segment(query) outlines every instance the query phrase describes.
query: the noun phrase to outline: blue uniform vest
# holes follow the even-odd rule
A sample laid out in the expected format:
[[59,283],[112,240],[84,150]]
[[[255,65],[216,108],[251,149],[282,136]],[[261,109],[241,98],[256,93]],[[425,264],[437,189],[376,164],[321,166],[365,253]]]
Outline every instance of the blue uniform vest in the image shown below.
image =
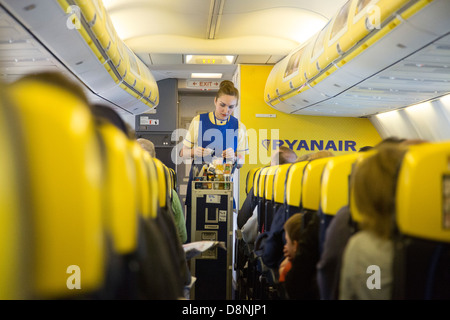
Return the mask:
[[190,172],[185,203],[189,206],[191,202],[191,187],[193,179],[193,169],[195,165],[200,170],[204,163],[210,163],[213,156],[220,157],[223,151],[231,147],[236,153],[238,145],[238,136],[239,122],[237,118],[230,116],[229,119],[225,125],[218,125],[210,121],[209,117],[209,113],[200,114],[200,119],[197,145],[204,148],[210,148],[214,150],[212,154],[201,159],[198,158],[194,159]]
[[[200,115],[200,121],[198,139],[197,144],[204,148],[210,148],[214,150],[213,155],[219,157],[225,149],[232,148],[236,153],[238,141],[238,134],[239,122],[235,117],[231,116],[225,125],[218,125],[210,121],[208,112]],[[209,160],[204,162],[210,162]]]

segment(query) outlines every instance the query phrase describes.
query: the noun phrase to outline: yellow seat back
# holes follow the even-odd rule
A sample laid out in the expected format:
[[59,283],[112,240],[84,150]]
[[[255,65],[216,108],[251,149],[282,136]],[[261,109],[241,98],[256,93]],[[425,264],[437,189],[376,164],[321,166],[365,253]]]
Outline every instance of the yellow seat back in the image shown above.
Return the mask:
[[282,204],[284,204],[285,199],[287,174],[289,169],[292,165],[293,164],[289,163],[287,164],[279,165],[277,170],[275,174],[274,183],[274,195],[273,199],[275,203]]
[[251,169],[247,172],[246,181],[246,185],[245,190],[246,194],[248,194],[253,186],[255,178],[256,173],[262,168],[260,167],[256,167]]
[[14,109],[6,95],[6,90],[0,85],[0,149],[2,153],[0,160],[0,300],[29,299],[28,275],[30,270],[26,268],[29,264],[26,259],[32,252],[26,241],[30,226],[31,219],[27,219],[26,205],[27,201],[27,177],[19,172],[27,167],[20,168],[20,165],[24,160],[24,154],[20,152],[22,146],[19,138],[21,133],[17,131],[17,116]]
[[144,152],[143,160],[148,172],[148,180],[147,182],[149,186],[149,207],[150,205],[149,214],[149,218],[156,218],[159,208],[159,192],[160,192],[158,184],[158,177],[156,167],[152,157],[150,156],[148,152]]
[[330,158],[322,158],[310,161],[306,166],[303,179],[302,190],[302,206],[304,209],[316,211],[319,209],[320,197],[321,183],[322,173],[325,166]]
[[404,158],[399,172],[396,195],[396,221],[400,232],[413,237],[417,237],[433,241],[444,242],[450,243],[450,142],[442,142],[438,143],[429,143],[411,146]]
[[166,179],[166,189],[168,201],[171,202],[168,204],[171,204],[172,200],[172,191],[175,187],[172,173],[171,170],[173,170],[165,165],[162,167],[164,168],[164,172]]
[[129,141],[126,135],[120,130],[112,124],[106,122],[99,125],[98,129],[105,146],[106,151],[104,187],[103,190],[105,217],[105,224],[113,239],[113,244],[115,252],[122,254],[127,254],[132,252],[137,248],[138,212],[137,192],[136,187],[136,169],[132,154],[129,147]]
[[324,167],[321,186],[320,197],[320,206],[323,213],[329,215],[335,215],[339,209],[348,204],[349,198],[349,182],[352,166],[358,156],[357,152],[352,154],[344,155],[330,158]]
[[[29,175],[29,217],[32,221],[33,227],[29,235],[32,240],[32,251],[28,268],[32,278],[33,295],[39,298],[47,298],[62,297],[85,293],[98,289],[103,284],[104,260],[104,251],[101,200],[101,161],[99,147],[90,110],[82,100],[67,90],[45,82],[27,79],[13,84],[10,88],[11,96],[18,111],[25,143],[24,148],[27,159],[27,167],[24,171]],[[70,287],[77,279],[81,281],[81,289],[77,290]]]
[[258,188],[258,194],[260,198],[264,198],[265,196],[265,186],[266,180],[269,170],[270,167],[264,167],[261,171],[257,186]]
[[171,189],[175,189],[176,191],[177,185],[177,179],[175,170],[171,168],[166,168],[169,170],[170,176],[169,174],[171,183]]
[[305,168],[308,163],[307,161],[298,162],[293,164],[289,169],[286,180],[286,199],[285,201],[286,205],[296,207],[301,207],[302,195],[302,182]]
[[168,191],[169,186],[170,188],[170,183],[167,178],[166,173],[165,165],[158,159],[153,157],[153,161],[155,165],[157,176],[158,187],[159,193],[159,206],[160,208],[164,208],[168,205],[167,201]]
[[150,216],[150,185],[149,181],[150,177],[149,173],[148,168],[145,163],[144,156],[145,152],[136,140],[129,140],[130,147],[136,170],[136,191],[138,211],[142,216],[146,218]]
[[259,180],[261,176],[261,172],[264,167],[260,167],[262,168],[257,169],[255,173],[253,185],[252,184],[253,190],[253,195],[256,197],[260,196],[259,195]]
[[276,166],[272,166],[268,169],[266,178],[265,187],[265,199],[268,200],[273,200],[273,190],[275,174],[279,166],[277,164]]

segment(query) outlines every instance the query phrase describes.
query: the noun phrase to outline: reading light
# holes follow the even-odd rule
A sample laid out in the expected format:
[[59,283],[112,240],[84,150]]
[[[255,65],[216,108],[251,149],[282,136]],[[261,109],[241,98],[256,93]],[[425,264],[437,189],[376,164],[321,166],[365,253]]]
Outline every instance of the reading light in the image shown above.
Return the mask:
[[191,76],[191,78],[212,79],[218,79],[222,78],[223,73],[192,73]]

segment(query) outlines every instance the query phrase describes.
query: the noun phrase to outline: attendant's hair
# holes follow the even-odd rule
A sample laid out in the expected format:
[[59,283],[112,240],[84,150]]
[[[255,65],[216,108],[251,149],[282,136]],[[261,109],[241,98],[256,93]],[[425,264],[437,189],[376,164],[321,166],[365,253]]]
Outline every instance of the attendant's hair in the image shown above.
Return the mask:
[[223,95],[227,95],[236,97],[237,100],[239,100],[239,90],[234,86],[233,82],[228,80],[221,81],[219,89],[216,95],[216,99]]

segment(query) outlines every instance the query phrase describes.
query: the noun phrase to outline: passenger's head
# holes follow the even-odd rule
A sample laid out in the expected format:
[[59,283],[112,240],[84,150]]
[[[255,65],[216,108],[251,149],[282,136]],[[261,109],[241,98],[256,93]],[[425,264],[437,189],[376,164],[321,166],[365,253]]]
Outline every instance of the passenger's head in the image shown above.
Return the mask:
[[110,123],[114,125],[119,129],[125,134],[129,137],[129,133],[128,128],[126,123],[115,110],[105,105],[101,104],[93,104],[91,107],[92,112],[97,122],[103,122],[105,121]]
[[390,136],[392,137],[388,137],[379,142],[377,145],[374,146],[377,148],[386,145],[390,144],[397,145],[405,141],[407,139],[401,138],[396,137],[394,136]]
[[428,142],[427,140],[419,139],[408,139],[401,142],[400,141],[400,146],[408,147],[414,145],[420,144]]
[[361,147],[358,151],[359,152],[365,152],[373,149],[375,147],[371,146],[365,146]]
[[155,147],[153,143],[149,140],[144,138],[138,138],[137,141],[141,146],[144,150],[146,150],[154,159],[156,156]]
[[361,216],[360,225],[362,229],[369,230],[381,237],[386,238],[390,238],[393,227],[393,216],[395,212],[395,194],[398,171],[407,148],[395,144],[387,144],[376,148],[376,152],[357,163],[351,178],[351,182],[355,204]]
[[235,109],[237,105],[239,98],[239,91],[230,80],[225,80],[220,83],[219,89],[214,100],[215,108],[215,114],[216,118],[220,120],[224,120],[228,119]]
[[296,213],[289,218],[285,223],[284,226],[286,242],[284,249],[285,254],[289,259],[293,259],[297,252],[299,248],[300,236],[301,232],[302,220],[302,213]]
[[282,146],[272,155],[271,162],[271,166],[276,165],[282,165],[288,163],[293,163],[296,161],[297,157],[296,153],[292,150],[287,147]]
[[308,161],[328,157],[332,157],[335,155],[330,151],[326,150],[322,150],[314,153],[312,153],[300,156],[295,160],[295,162]]

